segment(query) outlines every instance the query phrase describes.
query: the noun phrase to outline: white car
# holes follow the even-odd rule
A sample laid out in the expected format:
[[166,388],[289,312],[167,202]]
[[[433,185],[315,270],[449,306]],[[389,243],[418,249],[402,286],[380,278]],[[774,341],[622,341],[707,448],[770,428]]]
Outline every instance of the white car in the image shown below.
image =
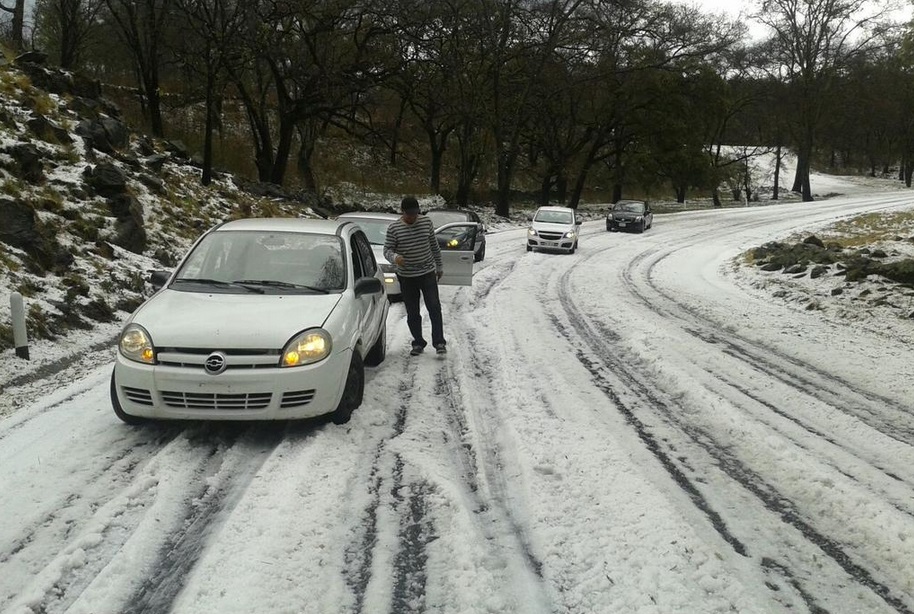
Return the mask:
[[528,232],[526,247],[528,252],[534,249],[544,249],[564,251],[574,253],[578,246],[578,239],[580,227],[583,221],[572,208],[553,206],[543,206],[538,209],[534,215]]
[[[473,221],[463,221],[447,223],[435,228],[435,234],[441,249],[444,274],[439,281],[439,285],[472,285],[473,263],[479,260],[478,242],[484,239],[482,225]],[[377,261],[384,275],[385,287],[390,301],[395,302],[402,299],[399,281],[396,274],[396,267],[383,256],[383,248],[388,226],[401,217],[397,214],[369,212],[352,212],[339,215],[338,220],[354,222],[362,229],[372,246]]]
[[396,267],[383,256],[383,249],[388,226],[401,217],[399,215],[387,213],[363,212],[352,212],[339,215],[338,219],[351,221],[357,224],[364,232],[371,245],[380,268],[384,275],[384,281],[388,299],[392,302],[402,299],[399,282],[395,271]]
[[346,423],[363,398],[364,366],[376,366],[385,360],[387,303],[383,278],[366,235],[355,223],[291,218],[231,220],[212,229],[200,237],[173,273],[157,272],[152,281],[163,286],[131,315],[121,334],[110,389],[114,411],[121,420],[132,424],[151,419],[253,420],[303,419],[328,414],[336,424]]

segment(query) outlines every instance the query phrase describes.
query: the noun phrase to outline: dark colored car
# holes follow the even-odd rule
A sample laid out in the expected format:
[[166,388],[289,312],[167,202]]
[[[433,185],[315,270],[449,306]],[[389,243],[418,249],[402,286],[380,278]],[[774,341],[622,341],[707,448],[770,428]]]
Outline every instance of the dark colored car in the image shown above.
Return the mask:
[[619,200],[607,214],[606,221],[606,227],[607,231],[631,230],[640,233],[652,227],[653,215],[650,206],[646,201],[634,200]]
[[471,210],[456,208],[443,208],[430,210],[424,213],[432,222],[434,227],[438,228],[447,224],[458,222],[470,222],[478,224],[478,230],[476,234],[474,250],[474,261],[478,262],[483,260],[485,256],[486,244],[485,228],[481,220],[477,214]]

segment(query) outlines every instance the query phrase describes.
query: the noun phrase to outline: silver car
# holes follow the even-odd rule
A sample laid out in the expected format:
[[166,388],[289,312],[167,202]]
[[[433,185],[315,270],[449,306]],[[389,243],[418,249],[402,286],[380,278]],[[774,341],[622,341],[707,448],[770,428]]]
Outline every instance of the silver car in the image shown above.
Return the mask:
[[373,249],[376,260],[384,276],[384,281],[388,298],[392,303],[401,300],[400,285],[395,270],[395,266],[386,259],[383,253],[383,248],[388,227],[394,221],[399,220],[399,215],[387,213],[363,212],[353,212],[340,215],[337,219],[351,221],[357,224],[364,232]]
[[121,420],[132,424],[151,419],[238,420],[279,420],[307,418],[329,414],[335,423],[345,423],[361,403],[365,379],[363,367],[379,365],[386,356],[386,322],[389,304],[385,298],[383,277],[365,233],[355,223],[307,219],[238,219],[215,227],[200,237],[173,273],[157,272],[152,279],[159,290],[133,313],[121,333],[109,392],[114,411]]

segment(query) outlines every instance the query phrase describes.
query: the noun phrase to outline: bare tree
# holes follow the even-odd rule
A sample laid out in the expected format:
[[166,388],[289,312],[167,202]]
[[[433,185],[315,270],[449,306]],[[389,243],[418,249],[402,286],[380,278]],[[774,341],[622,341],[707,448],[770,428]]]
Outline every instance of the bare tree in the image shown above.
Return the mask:
[[104,6],[104,0],[37,0],[35,7],[36,37],[42,49],[57,55],[59,64],[63,69],[72,69],[79,66],[83,53],[94,30],[97,26],[97,20],[100,12]]
[[166,22],[173,5],[173,0],[104,0],[116,30],[122,41],[130,51],[133,57],[134,68],[142,94],[143,109],[149,120],[152,133],[156,136],[164,136],[164,126],[161,107],[160,74],[162,68]]
[[202,84],[204,104],[204,145],[202,179],[203,185],[210,185],[213,174],[213,133],[218,124],[223,93],[229,72],[240,68],[245,61],[237,43],[246,23],[245,3],[241,0],[175,0],[175,7],[182,20],[181,29],[185,35],[177,38],[176,51],[184,69],[196,86],[187,89],[198,90]]
[[822,123],[824,104],[832,94],[835,79],[841,70],[854,58],[872,51],[882,44],[886,28],[884,21],[890,8],[885,0],[759,0],[760,10],[753,17],[772,30],[772,61],[786,72],[786,80],[793,90],[796,111],[789,124],[797,151],[797,168],[792,191],[800,192],[804,201],[812,201],[809,173],[817,135]]

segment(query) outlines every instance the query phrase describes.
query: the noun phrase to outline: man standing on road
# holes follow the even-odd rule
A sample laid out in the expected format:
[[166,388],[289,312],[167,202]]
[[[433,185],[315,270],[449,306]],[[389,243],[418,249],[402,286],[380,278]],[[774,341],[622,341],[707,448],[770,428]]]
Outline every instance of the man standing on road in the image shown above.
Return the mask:
[[423,336],[419,300],[421,292],[431,321],[432,343],[438,354],[446,354],[446,342],[443,331],[443,321],[438,289],[438,281],[443,273],[441,251],[434,233],[433,225],[430,219],[421,215],[418,201],[413,196],[406,196],[401,203],[402,217],[388,226],[384,248],[384,256],[395,265],[407,314],[407,323],[413,338],[410,355],[415,356],[423,352],[427,343]]

